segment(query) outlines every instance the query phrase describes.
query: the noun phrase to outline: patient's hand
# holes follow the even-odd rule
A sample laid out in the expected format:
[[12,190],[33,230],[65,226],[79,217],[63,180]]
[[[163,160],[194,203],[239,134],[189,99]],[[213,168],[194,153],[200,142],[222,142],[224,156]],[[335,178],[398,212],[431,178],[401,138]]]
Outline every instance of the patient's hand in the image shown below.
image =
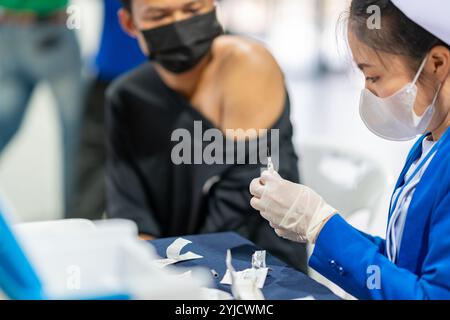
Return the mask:
[[140,234],[139,236],[140,240],[147,241],[154,240],[157,239],[153,236],[144,234]]

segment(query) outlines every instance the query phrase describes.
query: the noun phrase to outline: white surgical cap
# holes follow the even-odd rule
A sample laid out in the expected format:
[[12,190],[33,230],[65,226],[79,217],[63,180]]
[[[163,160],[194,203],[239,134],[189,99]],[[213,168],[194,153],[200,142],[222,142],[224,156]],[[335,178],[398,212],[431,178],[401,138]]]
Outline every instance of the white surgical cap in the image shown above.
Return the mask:
[[450,0],[391,0],[394,5],[410,19],[441,40],[450,45]]

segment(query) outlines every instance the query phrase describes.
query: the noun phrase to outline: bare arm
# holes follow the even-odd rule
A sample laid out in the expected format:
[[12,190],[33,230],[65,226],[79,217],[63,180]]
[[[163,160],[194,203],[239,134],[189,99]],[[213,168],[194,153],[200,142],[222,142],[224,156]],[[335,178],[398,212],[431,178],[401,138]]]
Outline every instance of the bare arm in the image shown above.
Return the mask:
[[226,62],[225,70],[227,70],[223,78],[224,94],[223,100],[224,112],[223,116],[224,128],[243,129],[270,129],[282,113],[286,96],[286,92],[284,78],[279,66],[271,55],[265,48],[258,44],[249,43],[247,48],[239,48],[232,53]]

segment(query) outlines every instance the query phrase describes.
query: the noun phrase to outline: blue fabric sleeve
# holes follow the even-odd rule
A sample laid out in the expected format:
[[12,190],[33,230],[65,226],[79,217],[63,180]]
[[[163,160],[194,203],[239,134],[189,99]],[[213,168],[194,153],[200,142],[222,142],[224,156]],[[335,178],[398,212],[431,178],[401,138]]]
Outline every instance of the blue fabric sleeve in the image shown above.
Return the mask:
[[[435,210],[432,217],[429,236],[430,246],[423,264],[421,275],[417,275],[405,269],[399,268],[379,252],[378,241],[372,241],[350,225],[337,214],[327,222],[318,237],[314,251],[308,264],[318,272],[354,296],[360,299],[398,299],[402,300],[423,299],[450,299],[450,239],[447,234],[450,227],[450,193]],[[371,286],[375,269],[379,269],[379,286]]]
[[384,255],[385,255],[386,249],[385,251],[386,241],[380,237],[376,237],[368,234],[361,231],[359,231],[361,235],[362,235],[378,247],[378,252]]

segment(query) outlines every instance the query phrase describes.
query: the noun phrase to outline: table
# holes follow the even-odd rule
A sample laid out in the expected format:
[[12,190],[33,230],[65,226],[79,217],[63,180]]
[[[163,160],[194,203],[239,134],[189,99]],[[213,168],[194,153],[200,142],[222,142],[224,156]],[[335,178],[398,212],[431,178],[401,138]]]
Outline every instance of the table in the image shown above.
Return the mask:
[[[254,251],[261,250],[248,240],[233,232],[220,233],[186,236],[182,237],[193,242],[186,246],[181,253],[189,251],[202,255],[204,258],[195,260],[180,262],[175,265],[183,268],[202,267],[215,270],[220,275],[215,280],[216,288],[231,293],[231,286],[219,284],[226,271],[226,265],[225,261],[227,249],[231,249],[232,257],[232,263],[236,271],[239,271],[251,267],[251,258]],[[318,300],[335,300],[340,299],[327,288],[313,280],[304,274],[290,267],[285,263],[274,257],[267,251],[266,260],[267,267],[271,269],[262,290],[264,295],[267,300],[284,300],[302,298],[311,296]],[[165,238],[149,241],[155,248],[158,254],[165,259],[166,255],[166,248],[177,238]]]

